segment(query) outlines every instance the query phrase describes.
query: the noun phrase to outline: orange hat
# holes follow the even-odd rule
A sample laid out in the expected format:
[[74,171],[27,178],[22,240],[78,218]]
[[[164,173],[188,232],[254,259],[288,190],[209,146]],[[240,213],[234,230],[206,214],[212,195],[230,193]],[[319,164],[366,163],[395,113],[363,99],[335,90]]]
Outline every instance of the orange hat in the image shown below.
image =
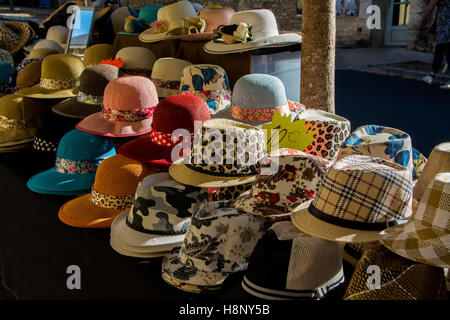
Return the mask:
[[146,165],[120,155],[115,155],[103,161],[97,170],[93,187],[90,194],[83,195],[67,202],[60,209],[58,215],[59,219],[64,223],[74,227],[91,228],[109,228],[115,217],[125,210],[131,207],[136,189],[139,183],[144,177],[157,172],[159,167],[155,165]]

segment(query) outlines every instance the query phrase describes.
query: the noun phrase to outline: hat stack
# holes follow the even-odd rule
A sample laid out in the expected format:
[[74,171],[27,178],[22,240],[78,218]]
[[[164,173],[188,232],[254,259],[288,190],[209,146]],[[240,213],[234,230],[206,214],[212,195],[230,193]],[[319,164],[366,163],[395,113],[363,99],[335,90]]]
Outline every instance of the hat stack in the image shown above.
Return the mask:
[[190,62],[185,60],[167,57],[168,58],[161,58],[155,61],[152,72],[151,77],[160,98],[164,98],[178,93],[179,90],[184,69],[191,64]]
[[183,70],[180,87],[180,91],[198,96],[204,100],[207,104],[211,114],[215,114],[222,110],[230,107],[231,93],[228,77],[225,71],[222,67],[215,65],[202,64],[198,65],[193,65],[185,67]]
[[153,66],[157,58],[153,52],[149,49],[142,47],[125,47],[118,51],[115,57],[124,60],[124,64],[122,70],[125,74],[130,75],[134,75],[143,76],[149,78],[151,77]]
[[146,177],[138,184],[132,207],[124,211],[116,217],[111,226],[111,246],[118,252],[124,255],[138,257],[151,257],[162,256],[183,242],[191,217],[197,211],[201,204],[207,197],[207,192],[201,190],[200,188],[180,185],[165,172],[161,172]]

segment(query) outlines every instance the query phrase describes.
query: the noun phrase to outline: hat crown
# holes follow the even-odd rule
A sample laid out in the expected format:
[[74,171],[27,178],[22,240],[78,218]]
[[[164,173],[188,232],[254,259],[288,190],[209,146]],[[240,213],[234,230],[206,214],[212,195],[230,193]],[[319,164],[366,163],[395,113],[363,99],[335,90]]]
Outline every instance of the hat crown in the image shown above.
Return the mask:
[[67,27],[61,25],[57,25],[49,28],[46,35],[46,39],[55,41],[61,44],[65,44],[67,40],[68,32],[69,31]]
[[132,228],[138,231],[145,232],[156,232],[164,234],[184,234],[188,227],[192,215],[197,211],[203,200],[207,198],[207,192],[202,192],[200,188],[181,185],[175,181],[165,171],[148,176],[140,182],[137,188],[135,197],[127,218],[127,224]]
[[190,2],[183,0],[163,7],[159,9],[157,16],[158,16],[158,21],[163,23],[167,25],[169,31],[175,28],[183,27],[183,19],[186,17],[196,17],[197,14],[194,8]]
[[252,26],[252,33],[254,40],[256,40],[267,37],[277,36],[279,35],[277,23],[275,16],[272,11],[265,9],[259,9],[255,10],[249,10],[236,12],[231,18],[230,24],[238,24],[243,22]]
[[111,139],[86,133],[75,129],[73,129],[62,137],[59,143],[57,153],[57,157],[69,160],[86,160],[101,161],[108,157],[112,156],[116,154],[114,144]]
[[254,216],[238,210],[232,207],[231,202],[218,202],[205,202],[192,218],[183,244],[181,248],[181,259],[183,263],[189,258],[197,268],[203,271],[228,272],[232,272],[244,269],[247,265],[249,257],[256,243],[262,236],[264,232],[264,219]]
[[204,64],[197,64],[195,65],[190,65],[184,68],[182,74],[180,88],[180,90],[185,91],[209,91],[226,90],[230,90],[229,80],[225,71],[222,67],[216,65]]
[[180,81],[184,68],[192,64],[188,61],[184,60],[175,58],[165,57],[167,58],[161,58],[157,60],[154,64],[152,72],[152,78],[161,80],[176,81]]
[[42,66],[42,59],[28,59],[23,63],[19,66],[17,70],[20,70],[17,75],[16,80],[17,87],[20,89],[30,87],[38,83],[40,79]]
[[379,158],[357,155],[352,155],[337,161],[329,170],[310,207],[310,212],[320,212],[337,224],[346,223],[348,227],[360,228],[361,224],[355,225],[354,222],[363,224],[363,226],[380,224],[379,230],[385,229],[390,225],[403,223],[410,218],[412,211],[412,180],[411,173],[402,166]]
[[83,61],[86,66],[89,66],[99,64],[102,60],[106,60],[110,58],[114,58],[115,54],[115,50],[113,46],[109,44],[96,44],[87,48],[84,55]]
[[41,78],[52,80],[62,80],[60,81],[75,79],[79,78],[84,69],[84,65],[82,61],[77,57],[73,55],[63,54],[56,54],[45,57],[42,64]]
[[158,96],[156,92],[156,89],[152,81],[144,77],[138,76],[127,76],[125,77],[120,77],[109,82],[105,89],[103,103],[108,108],[116,110],[131,110],[148,108],[156,106],[158,102]]
[[125,60],[124,64],[122,68],[124,70],[133,69],[137,69],[152,70],[154,64],[157,59],[154,53],[149,49],[142,47],[126,47],[121,49],[117,52],[115,57],[120,58]]
[[84,70],[80,77],[80,81],[79,90],[84,93],[95,96],[103,96],[105,88],[109,82],[119,77],[119,68],[111,65],[100,64],[88,67]]
[[416,211],[413,216],[414,221],[429,225],[433,228],[438,228],[447,233],[450,233],[450,172],[446,172],[437,174],[427,189],[420,201]]
[[0,97],[0,115],[8,119],[21,120],[28,119],[41,113],[48,109],[48,102],[37,99],[31,99],[19,96],[15,94],[11,94]]
[[143,21],[146,23],[151,23],[157,20],[157,17],[159,9],[163,7],[162,5],[153,5],[151,6],[146,6],[140,9],[139,12],[139,20]]
[[238,79],[234,86],[232,96],[232,104],[243,109],[252,109],[256,110],[260,109],[277,108],[287,104],[286,94],[284,85],[281,80],[274,76],[265,74],[249,74]]
[[198,17],[204,19],[206,24],[205,33],[213,32],[219,25],[230,25],[231,18],[235,11],[231,8],[203,8],[198,12]]
[[145,177],[155,172],[154,167],[143,164],[140,162],[127,158],[119,154],[117,154],[104,160],[97,169],[93,187],[98,193],[115,196],[134,195],[139,182]]
[[54,50],[55,51],[60,54],[63,54],[64,50],[59,43],[53,40],[47,39],[42,39],[34,46],[33,50],[44,49]]
[[203,100],[195,96],[177,95],[173,95],[161,100],[156,107],[153,117],[152,125],[152,129],[156,131],[171,134],[175,130],[182,128],[187,130],[191,133],[194,133],[194,129],[195,122],[203,122],[211,119],[210,113],[208,108]]

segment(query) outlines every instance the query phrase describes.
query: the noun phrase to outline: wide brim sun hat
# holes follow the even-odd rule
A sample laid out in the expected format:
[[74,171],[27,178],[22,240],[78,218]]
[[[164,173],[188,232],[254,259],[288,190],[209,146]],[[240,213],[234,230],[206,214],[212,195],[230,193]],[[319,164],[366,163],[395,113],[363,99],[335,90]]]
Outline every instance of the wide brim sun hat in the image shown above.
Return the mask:
[[7,22],[0,24],[0,44],[2,48],[13,54],[20,50],[36,35],[32,27],[26,23],[20,22]]

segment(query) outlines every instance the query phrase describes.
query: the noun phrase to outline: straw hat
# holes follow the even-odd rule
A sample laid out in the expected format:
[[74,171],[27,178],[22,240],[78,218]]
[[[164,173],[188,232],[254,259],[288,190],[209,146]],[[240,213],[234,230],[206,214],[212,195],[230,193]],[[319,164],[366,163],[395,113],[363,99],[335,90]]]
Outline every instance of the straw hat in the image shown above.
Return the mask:
[[16,80],[16,84],[19,90],[22,89],[31,87],[35,85],[39,84],[42,68],[42,59],[28,59],[17,68],[21,70],[17,74]]
[[87,48],[84,54],[83,61],[86,67],[89,66],[100,64],[100,61],[114,58],[116,52],[113,46],[109,44],[96,44]]
[[58,26],[53,26],[51,27],[47,30],[46,39],[55,41],[63,48],[65,48],[67,44],[68,35],[70,30],[66,27],[61,25],[56,25]]
[[87,194],[66,202],[60,209],[58,215],[59,219],[66,224],[76,227],[95,228],[109,228],[115,217],[125,210],[131,207],[136,189],[139,182],[145,177],[156,172],[156,168],[124,157],[120,155],[115,155],[103,161],[97,169],[94,183],[92,187],[91,194]]
[[178,93],[180,86],[183,71],[185,67],[186,67],[192,64],[188,61],[175,58],[167,57],[165,58],[161,58],[155,61],[152,72],[151,77],[160,98],[164,98]]
[[[379,244],[366,250],[360,260],[348,285],[344,298],[344,300],[447,300],[447,294],[445,286],[445,280],[443,269],[411,261],[395,254]],[[378,266],[380,270],[380,288],[374,290],[369,288],[367,284],[371,282],[372,273],[368,272],[370,266]]]
[[231,107],[220,111],[212,116],[215,119],[220,118],[234,120],[254,126],[260,126],[265,123],[271,122],[274,112],[278,111],[284,115],[294,112],[303,112],[304,108],[300,103],[291,101],[286,98],[286,93],[284,85],[280,79],[274,76],[265,74],[249,74],[238,79],[234,86],[231,98]]
[[35,35],[34,31],[28,24],[20,22],[5,22],[0,24],[0,48],[5,50],[12,54],[13,54],[22,49]]
[[[300,231],[288,221],[283,221],[274,224],[258,242],[249,259],[248,268],[245,273],[236,279],[226,279],[222,289],[234,287],[241,287],[241,290],[254,297],[267,300],[316,300],[323,299],[326,294],[340,285],[344,282],[344,275],[343,266],[338,243],[315,238]],[[226,293],[222,290],[221,294]]]
[[190,156],[184,159],[180,159],[172,164],[169,169],[170,175],[176,180],[181,183],[194,186],[215,188],[216,187],[224,187],[248,183],[256,180],[259,173],[259,163],[266,155],[266,149],[264,132],[258,128],[229,120],[217,119],[215,120],[207,120],[197,132],[192,143]]
[[[263,236],[265,229],[263,219],[240,211],[231,207],[231,202],[205,202],[192,217],[183,244],[179,247],[174,248],[164,259],[162,263],[162,275],[166,274],[170,277],[197,286],[219,286],[229,274],[246,269],[248,264],[248,260],[258,240]],[[184,286],[180,289],[185,290]]]
[[24,98],[15,94],[11,94],[0,97],[0,147],[11,147],[15,145],[29,146],[33,142],[33,138],[36,133],[36,116],[45,111],[50,107],[43,101]]
[[[184,18],[189,17],[197,17],[196,12],[192,5],[189,1],[183,0],[160,8],[157,15],[158,17],[157,21],[152,24],[150,29],[143,32],[139,35],[139,39],[143,42],[155,42],[167,39],[175,38],[179,37],[177,36],[167,35],[167,32],[176,29],[184,27]],[[158,24],[160,28],[155,28],[156,24]]]
[[75,127],[82,131],[93,134],[114,137],[122,137],[143,135],[151,131],[151,125],[153,113],[158,101],[157,92],[151,80],[140,76],[128,76],[124,77],[120,77],[109,82],[105,88],[102,107],[102,112],[95,113],[85,118]]
[[[118,152],[127,157],[138,161],[165,165],[169,165],[175,160],[179,160],[180,154],[174,160],[172,153],[174,147],[180,143],[189,147],[191,143],[196,123],[200,123],[211,119],[208,109],[203,100],[197,97],[180,95],[174,95],[161,100],[156,107],[153,116],[151,127],[151,133],[126,143],[120,147]],[[172,140],[172,134],[178,129],[183,129],[186,131],[181,141],[180,136]]]
[[[268,47],[283,47],[301,43],[302,38],[299,34],[291,33],[279,34],[276,19],[272,11],[265,9],[260,9],[256,10],[250,10],[237,12],[233,14],[230,21],[230,25],[250,26],[249,31],[252,37],[252,38],[246,40],[242,39],[236,43],[228,44],[221,39],[215,39],[205,44],[204,48],[207,53],[216,54],[222,54],[242,52]],[[234,35],[237,38],[241,38]]]
[[293,212],[297,211],[301,204],[313,198],[332,163],[327,160],[317,156],[302,153],[298,155],[292,155],[282,156],[277,159],[277,163],[276,172],[271,176],[261,176],[254,184],[250,191],[243,194],[235,201],[234,205],[237,209],[268,218],[277,218],[290,216]]
[[121,69],[125,74],[132,75],[136,75],[143,76],[149,78],[151,77],[153,66],[157,58],[153,52],[149,49],[142,47],[126,47],[119,50],[114,58],[119,58],[125,60],[123,67]]
[[47,48],[48,49],[43,48],[45,49],[33,49],[25,59],[42,59],[42,60],[46,57],[52,54],[55,54],[60,53],[56,50]]
[[319,238],[334,241],[356,243],[363,243],[377,240],[380,232],[388,227],[404,223],[412,216],[412,180],[410,171],[400,165],[378,158],[366,156],[354,155],[339,160],[331,167],[312,201],[304,203],[301,208],[291,216],[292,222],[302,231]]
[[207,103],[211,114],[215,114],[222,110],[230,107],[231,93],[228,77],[224,69],[220,66],[207,64],[198,64],[196,65],[191,65],[184,68],[181,80],[180,91],[192,94],[201,98]]
[[210,40],[215,37],[214,30],[218,27],[222,25],[226,25],[230,24],[231,17],[236,12],[231,8],[209,8],[205,7],[200,10],[197,16],[205,21],[205,28],[203,32],[199,33],[192,33],[185,35],[180,36],[180,39],[186,41],[201,41]]
[[443,172],[450,172],[450,142],[444,142],[434,147],[431,153],[420,177],[414,187],[414,192],[413,194],[415,199],[420,200],[423,196],[425,192],[428,187],[432,182],[437,174]]
[[60,54],[64,53],[64,48],[57,42],[53,40],[46,39],[42,39],[34,45],[33,50],[43,50],[41,49],[53,50]]
[[320,110],[312,109],[308,109],[297,115],[296,120],[305,119],[305,126],[309,126],[308,133],[315,130],[319,131],[313,135],[313,141],[303,152],[319,156],[334,161],[338,156],[340,148],[343,143],[351,133],[351,128],[350,121],[338,115]]
[[128,7],[121,7],[116,9],[111,13],[110,17],[113,28],[114,33],[118,33],[118,32],[122,31],[125,23],[125,19],[131,15],[130,11]]
[[80,84],[78,88],[78,96],[66,100],[55,105],[52,109],[55,112],[63,116],[81,119],[98,112],[102,111],[103,96],[105,88],[109,82],[119,77],[120,72],[118,68],[111,65],[101,64],[88,67],[84,70],[80,77]]
[[80,195],[89,192],[94,180],[97,168],[103,160],[116,154],[114,144],[109,138],[91,135],[74,129],[63,136],[59,144],[54,167],[33,176],[27,181],[27,187],[31,190],[37,193],[48,194],[53,194]]
[[212,202],[217,201],[232,201],[234,202],[239,196],[245,192],[250,190],[252,188],[253,182],[250,183],[233,186],[228,187],[212,188],[213,191],[208,194],[208,201]]
[[137,248],[135,254],[146,253],[161,253],[169,251],[176,246],[182,243],[189,224],[191,216],[196,212],[202,203],[207,197],[207,192],[199,188],[180,185],[175,181],[165,172],[161,172],[149,176],[140,182],[137,188],[135,197],[131,208],[126,210],[116,217],[111,228],[111,238],[118,244],[124,244],[130,249]]
[[397,254],[414,261],[444,268],[450,267],[450,191],[450,172],[436,174],[437,175],[429,186],[421,199],[418,207],[411,218],[406,224],[386,229],[380,235],[380,242],[389,249]]
[[77,57],[72,55],[62,54],[55,54],[45,57],[42,63],[42,69],[41,73],[40,84],[32,87],[23,89],[18,91],[17,94],[31,98],[48,99],[69,98],[77,95],[77,87],[79,83],[79,78],[84,69],[84,63]]

